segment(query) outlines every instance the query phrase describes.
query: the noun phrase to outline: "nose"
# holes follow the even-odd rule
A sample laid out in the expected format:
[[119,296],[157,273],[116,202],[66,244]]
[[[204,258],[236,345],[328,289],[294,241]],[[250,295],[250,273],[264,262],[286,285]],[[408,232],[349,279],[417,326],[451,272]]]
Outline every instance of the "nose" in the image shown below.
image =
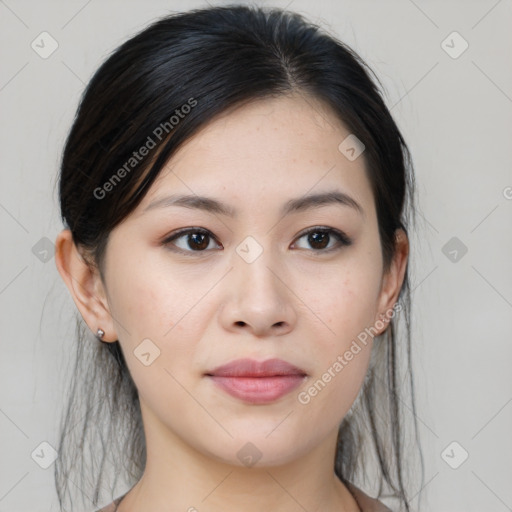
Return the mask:
[[276,259],[270,257],[269,251],[264,251],[256,260],[249,263],[235,253],[232,269],[225,284],[226,288],[225,302],[221,311],[221,322],[226,330],[234,332],[246,331],[257,337],[265,337],[283,335],[291,331],[296,323],[297,315],[294,303],[297,299],[296,295],[292,292],[290,280],[283,266],[278,263]]

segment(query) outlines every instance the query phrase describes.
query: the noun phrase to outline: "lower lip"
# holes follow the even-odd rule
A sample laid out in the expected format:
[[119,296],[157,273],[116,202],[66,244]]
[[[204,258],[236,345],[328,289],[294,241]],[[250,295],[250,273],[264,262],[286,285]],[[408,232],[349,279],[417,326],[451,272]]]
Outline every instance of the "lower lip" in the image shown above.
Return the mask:
[[254,404],[264,404],[273,402],[289,393],[300,385],[304,380],[305,376],[297,375],[287,375],[285,376],[259,377],[234,377],[210,376],[214,383],[230,395],[246,402]]

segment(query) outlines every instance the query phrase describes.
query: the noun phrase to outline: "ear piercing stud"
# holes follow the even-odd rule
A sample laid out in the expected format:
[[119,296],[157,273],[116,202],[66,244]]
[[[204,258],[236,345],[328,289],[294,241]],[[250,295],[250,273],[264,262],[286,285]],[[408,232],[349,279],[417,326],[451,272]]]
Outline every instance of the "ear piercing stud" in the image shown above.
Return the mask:
[[105,334],[105,331],[104,331],[100,328],[97,329],[96,337],[101,340]]

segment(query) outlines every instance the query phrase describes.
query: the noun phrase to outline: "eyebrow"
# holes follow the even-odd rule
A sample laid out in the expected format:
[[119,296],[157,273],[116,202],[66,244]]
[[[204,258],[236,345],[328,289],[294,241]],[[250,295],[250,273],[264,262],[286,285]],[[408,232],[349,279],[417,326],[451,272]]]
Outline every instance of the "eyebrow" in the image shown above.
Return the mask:
[[[336,190],[326,192],[312,194],[289,200],[283,206],[280,213],[283,216],[293,213],[309,210],[328,205],[335,204],[349,207],[353,209],[364,217],[364,211],[361,205],[349,195],[343,192]],[[234,217],[238,214],[238,210],[210,197],[194,195],[170,195],[154,201],[145,208],[144,212],[157,208],[173,206],[178,206],[201,210],[230,217]]]

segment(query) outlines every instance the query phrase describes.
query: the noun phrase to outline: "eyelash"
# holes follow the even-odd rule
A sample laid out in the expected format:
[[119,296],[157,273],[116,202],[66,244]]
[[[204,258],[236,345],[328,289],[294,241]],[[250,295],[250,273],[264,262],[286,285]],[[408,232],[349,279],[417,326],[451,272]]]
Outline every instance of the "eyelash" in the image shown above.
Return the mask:
[[[298,240],[312,233],[317,233],[328,234],[337,239],[339,246],[326,249],[311,249],[311,251],[320,255],[320,253],[329,253],[351,245],[353,242],[345,233],[336,229],[327,227],[315,226],[300,234],[296,240]],[[184,228],[173,233],[162,241],[162,245],[168,247],[172,242],[189,234],[203,234],[215,240],[215,238],[211,232],[202,228]],[[190,255],[190,253],[201,253],[208,252],[207,249],[197,251],[177,248],[169,250],[183,254]]]

